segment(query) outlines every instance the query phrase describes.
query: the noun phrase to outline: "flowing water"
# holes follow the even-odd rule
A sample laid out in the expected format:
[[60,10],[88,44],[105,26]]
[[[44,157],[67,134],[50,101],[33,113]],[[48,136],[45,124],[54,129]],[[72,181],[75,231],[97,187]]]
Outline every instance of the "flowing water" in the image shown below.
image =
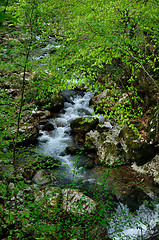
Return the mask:
[[[89,161],[88,157],[83,155],[71,155],[67,153],[66,148],[69,146],[75,146],[74,140],[71,135],[71,130],[70,125],[71,121],[77,118],[92,115],[93,109],[89,107],[89,101],[93,94],[88,92],[84,94],[80,94],[72,90],[71,95],[71,99],[76,104],[73,104],[66,102],[63,110],[58,116],[53,119],[50,119],[50,121],[54,126],[54,130],[49,133],[45,131],[41,131],[41,135],[38,139],[38,152],[60,160],[62,165],[53,171],[57,178],[55,185],[62,187],[71,187],[89,190],[93,189],[91,191],[99,194],[103,192],[110,187],[111,184],[109,180],[107,185],[107,182],[103,185],[99,180],[98,166],[97,166],[90,170],[85,168],[86,162]],[[154,233],[156,224],[159,220],[159,205],[157,202],[152,204],[155,206],[153,210],[148,207],[144,204],[140,207],[136,214],[130,212],[127,206],[120,203],[116,207],[116,211],[112,213],[108,220],[109,224],[108,232],[112,239],[117,239],[121,240],[126,239],[146,239]],[[99,186],[98,191],[96,192],[94,187]],[[107,218],[107,216],[103,214],[103,218]],[[104,120],[101,116],[99,120]]]

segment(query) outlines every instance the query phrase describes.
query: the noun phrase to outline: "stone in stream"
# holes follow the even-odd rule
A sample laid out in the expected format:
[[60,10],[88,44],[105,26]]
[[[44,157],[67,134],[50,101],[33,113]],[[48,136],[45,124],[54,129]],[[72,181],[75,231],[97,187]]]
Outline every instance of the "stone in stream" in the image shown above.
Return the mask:
[[54,130],[54,128],[53,124],[48,122],[48,123],[45,124],[42,128],[43,131],[50,131]]
[[64,90],[66,91],[62,91],[58,94],[60,95],[64,98],[66,102],[68,102],[72,104],[75,104],[71,99],[69,95],[69,94],[68,90]]

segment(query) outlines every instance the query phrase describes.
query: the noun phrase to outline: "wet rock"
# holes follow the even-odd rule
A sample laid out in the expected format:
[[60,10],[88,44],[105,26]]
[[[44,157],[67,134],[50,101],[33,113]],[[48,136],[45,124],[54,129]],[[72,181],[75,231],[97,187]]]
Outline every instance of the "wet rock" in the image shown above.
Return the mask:
[[93,159],[89,159],[86,163],[85,168],[90,169],[92,169],[94,167],[95,163],[95,161]]
[[71,97],[72,93],[71,95],[71,90],[64,90],[66,91],[62,91],[58,94],[60,95],[64,98],[66,102],[68,102],[72,104],[76,104],[72,101]]
[[54,127],[52,123],[46,123],[42,128],[43,131],[50,131],[54,130]]
[[121,145],[122,146],[126,153],[126,157],[130,163],[135,161],[138,166],[140,166],[144,164],[153,158],[155,151],[154,146],[153,146],[145,141],[144,138],[141,137],[136,135],[133,130],[128,127],[124,127],[121,131],[119,135],[119,137]]
[[97,203],[93,200],[77,190],[73,189],[62,189],[62,205],[65,212],[70,213],[76,216],[76,215],[79,216],[81,215],[88,216],[95,213],[97,209]]

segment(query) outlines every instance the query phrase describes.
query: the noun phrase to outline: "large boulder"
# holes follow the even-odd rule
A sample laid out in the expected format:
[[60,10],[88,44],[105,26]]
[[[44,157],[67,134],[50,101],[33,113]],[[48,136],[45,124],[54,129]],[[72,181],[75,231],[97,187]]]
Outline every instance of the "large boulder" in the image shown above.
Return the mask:
[[114,139],[111,135],[108,134],[107,136],[105,133],[104,142],[102,139],[100,146],[99,146],[97,151],[98,161],[103,164],[105,165],[112,166],[112,165],[115,166],[123,165],[123,164],[127,163],[125,159],[125,157],[123,149],[121,147],[120,143]]
[[89,216],[97,211],[97,206],[98,206],[96,202],[82,193],[75,189],[62,189],[62,204],[64,211],[75,216]]
[[97,151],[99,146],[100,146],[99,142],[100,134],[97,130],[91,130],[90,132],[86,133],[85,138],[85,147],[88,151],[92,151],[93,150]]
[[54,127],[52,123],[48,122],[46,124],[45,123],[43,127],[42,125],[42,130],[45,131],[50,131],[54,130]]
[[146,142],[144,138],[135,134],[133,130],[126,126],[120,132],[119,137],[121,145],[126,153],[126,158],[127,158],[129,162],[136,162],[138,166],[145,164],[147,162],[152,159],[155,153],[155,149],[154,149],[153,145]]
[[85,142],[86,148],[88,151],[95,150],[98,158],[98,162],[102,164],[110,166],[111,165],[121,165],[126,163],[125,157],[124,155],[124,151],[123,151],[119,142],[115,140],[114,136],[108,132],[104,132],[100,134],[96,129],[95,131],[91,131],[86,134],[85,138]]

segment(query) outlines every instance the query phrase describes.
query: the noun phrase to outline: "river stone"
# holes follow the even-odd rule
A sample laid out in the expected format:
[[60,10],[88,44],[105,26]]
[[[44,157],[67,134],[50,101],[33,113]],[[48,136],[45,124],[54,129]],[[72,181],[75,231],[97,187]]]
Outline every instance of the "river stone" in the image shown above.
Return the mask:
[[48,123],[45,124],[42,128],[43,131],[50,131],[54,130],[54,128],[53,124],[48,122]]
[[74,155],[79,153],[80,152],[80,148],[79,148],[75,146],[70,146],[66,147],[66,152],[69,154]]
[[155,183],[159,184],[159,154],[157,155],[153,158],[153,159],[142,166],[137,166],[135,162],[133,163],[132,168],[136,171],[140,173],[144,173],[153,177]]
[[123,192],[122,196],[118,199],[119,201],[120,202],[121,202],[127,205],[131,212],[134,212],[139,209],[140,206],[145,202],[149,205],[151,206],[151,199],[144,191],[144,190],[135,185],[134,185],[130,188],[126,190],[128,191],[124,192]]
[[95,212],[97,209],[97,203],[93,200],[82,193],[75,189],[62,189],[62,200],[63,198],[62,205],[64,210],[68,213],[70,213],[76,216],[77,215],[82,215],[86,216],[95,213]]
[[47,170],[42,169],[38,171],[37,171],[33,178],[32,177],[32,181],[39,185],[46,184],[52,181],[50,174],[46,171]]

